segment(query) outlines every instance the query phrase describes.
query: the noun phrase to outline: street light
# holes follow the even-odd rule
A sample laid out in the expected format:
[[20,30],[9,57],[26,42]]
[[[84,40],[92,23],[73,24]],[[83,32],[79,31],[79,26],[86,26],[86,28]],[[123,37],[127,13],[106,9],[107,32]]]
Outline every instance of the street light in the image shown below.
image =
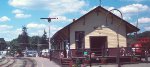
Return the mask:
[[50,23],[52,19],[59,19],[57,18],[41,18],[39,19],[44,19],[48,20],[49,24],[49,51],[51,48],[50,37]]
[[122,67],[120,65],[120,59],[119,61],[120,57],[120,53],[119,44],[119,37],[118,31],[119,33],[119,27],[122,21],[123,17],[122,12],[120,10],[116,9],[113,9],[109,11],[106,15],[106,26],[107,24],[107,17],[110,12],[115,10],[119,12],[121,15],[121,20],[118,26],[118,28],[116,33],[117,33],[117,43],[118,45],[117,46],[118,50],[117,59],[118,67]]

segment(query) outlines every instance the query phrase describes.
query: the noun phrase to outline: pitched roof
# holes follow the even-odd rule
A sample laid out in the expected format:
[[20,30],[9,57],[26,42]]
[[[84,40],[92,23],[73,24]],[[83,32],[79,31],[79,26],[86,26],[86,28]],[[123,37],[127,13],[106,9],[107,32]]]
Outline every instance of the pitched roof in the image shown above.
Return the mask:
[[54,36],[60,32],[60,31],[69,27],[73,24],[75,23],[86,16],[95,11],[98,9],[98,10],[102,10],[106,12],[106,13],[110,12],[110,14],[118,19],[122,20],[122,22],[126,24],[126,29],[127,27],[126,31],[127,29],[127,33],[130,33],[139,31],[140,29],[134,26],[125,20],[117,16],[104,8],[100,6],[99,6],[94,9],[90,11],[76,20],[71,23],[60,30],[56,32],[56,34]]

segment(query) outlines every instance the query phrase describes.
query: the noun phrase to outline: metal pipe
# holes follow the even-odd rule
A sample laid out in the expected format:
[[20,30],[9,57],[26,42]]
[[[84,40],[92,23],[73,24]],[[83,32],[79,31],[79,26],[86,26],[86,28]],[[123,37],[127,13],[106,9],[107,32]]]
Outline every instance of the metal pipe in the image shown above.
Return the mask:
[[[108,12],[106,15],[106,26],[107,26],[107,17],[108,17],[108,15],[110,12],[115,10],[118,11],[121,14],[121,20],[120,23],[119,22],[118,28],[116,33],[117,33],[117,43],[118,45],[117,45],[117,48],[118,48],[118,54],[117,54],[117,63],[118,63],[118,67],[121,67],[121,65],[120,65],[120,47],[119,47],[119,34],[118,34],[119,33],[119,27],[121,23],[123,18],[122,12],[119,10],[118,9],[113,9]],[[117,32],[118,32],[118,33]]]

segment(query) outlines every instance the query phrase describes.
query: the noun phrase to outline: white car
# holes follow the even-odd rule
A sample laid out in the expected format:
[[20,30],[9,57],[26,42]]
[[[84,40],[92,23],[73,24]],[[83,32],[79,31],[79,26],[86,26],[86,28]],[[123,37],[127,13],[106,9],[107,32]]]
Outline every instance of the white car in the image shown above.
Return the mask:
[[0,55],[0,59],[5,58],[5,55],[1,54]]
[[49,56],[49,50],[47,49],[43,49],[42,51],[42,55],[41,53],[42,57],[48,58]]
[[6,55],[6,51],[0,51],[0,59],[4,58]]
[[0,54],[0,59],[2,59],[3,58]]

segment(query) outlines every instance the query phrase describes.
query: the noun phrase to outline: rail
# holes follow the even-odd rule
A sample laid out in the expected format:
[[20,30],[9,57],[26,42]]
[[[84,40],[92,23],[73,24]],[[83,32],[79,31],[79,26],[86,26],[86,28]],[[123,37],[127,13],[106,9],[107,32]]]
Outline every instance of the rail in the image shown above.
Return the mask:
[[11,66],[15,63],[15,59],[11,58],[5,58],[7,59],[3,61],[0,65],[0,67],[13,67]]

